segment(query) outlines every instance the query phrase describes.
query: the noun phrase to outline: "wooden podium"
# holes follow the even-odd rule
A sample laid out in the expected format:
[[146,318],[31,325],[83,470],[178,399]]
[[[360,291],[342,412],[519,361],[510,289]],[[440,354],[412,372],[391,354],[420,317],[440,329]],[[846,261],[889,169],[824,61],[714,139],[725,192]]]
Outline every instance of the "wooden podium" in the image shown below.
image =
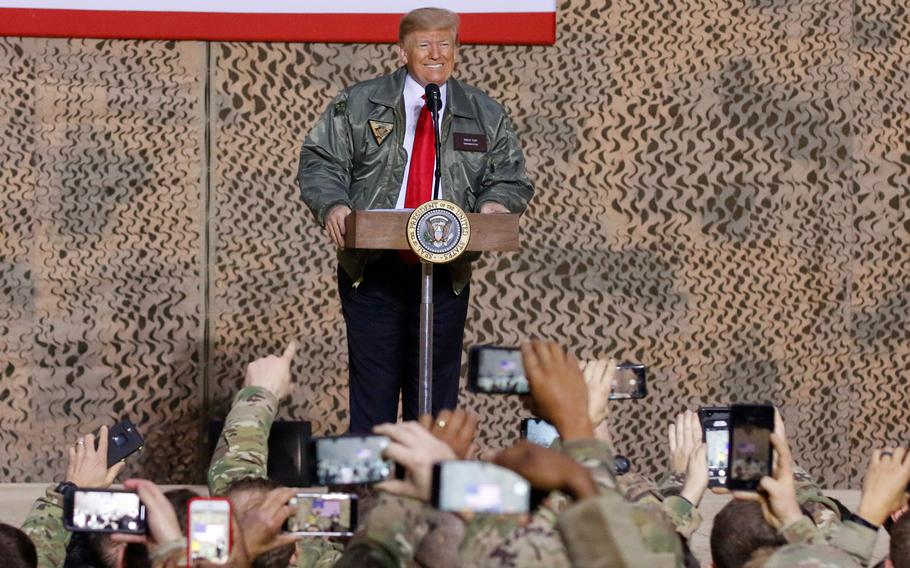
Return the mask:
[[[406,230],[412,209],[393,210],[354,211],[346,218],[345,247],[356,249],[410,250]],[[433,263],[422,262],[422,281],[420,321],[420,339],[418,401],[420,415],[431,413],[432,397],[433,293]],[[466,251],[519,251],[519,214],[487,214],[466,213],[471,229]]]

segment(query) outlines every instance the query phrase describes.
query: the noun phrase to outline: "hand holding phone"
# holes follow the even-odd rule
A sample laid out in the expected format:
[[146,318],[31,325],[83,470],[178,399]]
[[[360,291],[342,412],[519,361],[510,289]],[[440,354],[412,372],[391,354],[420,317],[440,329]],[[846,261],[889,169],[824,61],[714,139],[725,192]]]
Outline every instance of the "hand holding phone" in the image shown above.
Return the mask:
[[[769,524],[778,529],[799,520],[803,515],[797,499],[792,457],[786,438],[781,433],[771,433],[769,437],[769,441],[778,459],[773,471],[773,475],[762,478],[759,483],[762,492],[747,491],[743,492],[734,492],[734,497],[740,499],[758,501],[763,503],[762,509]],[[731,410],[731,414],[735,415],[736,404]]]
[[107,426],[102,426],[99,431],[96,445],[96,437],[91,434],[80,437],[74,445],[68,449],[68,458],[66,480],[71,482],[78,487],[95,488],[104,488],[109,487],[125,466],[119,463],[109,466],[107,458],[108,454],[109,432]]

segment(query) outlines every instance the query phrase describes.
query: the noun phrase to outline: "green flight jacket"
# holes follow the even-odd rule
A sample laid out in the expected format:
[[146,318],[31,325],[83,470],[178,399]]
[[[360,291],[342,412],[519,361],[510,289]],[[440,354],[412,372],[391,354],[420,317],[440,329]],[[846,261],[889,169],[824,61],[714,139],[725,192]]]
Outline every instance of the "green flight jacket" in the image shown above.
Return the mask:
[[[391,74],[353,85],[336,96],[306,138],[300,154],[298,182],[302,198],[321,226],[325,226],[325,216],[334,205],[345,204],[353,210],[394,209],[399,195],[408,156],[402,145],[405,132],[403,89],[408,70],[404,66]],[[511,122],[502,106],[477,89],[450,78],[447,83],[447,100],[441,124],[442,148],[441,199],[452,201],[468,212],[477,212],[484,202],[502,203],[511,213],[522,213],[533,195],[533,187],[525,172],[525,161]],[[338,252],[339,263],[355,283],[359,281],[367,264],[379,258],[381,251],[347,250]],[[455,291],[460,292],[470,279],[471,263],[478,255],[463,255],[450,265]],[[470,151],[455,149],[455,134],[467,134],[486,138],[486,151]]]

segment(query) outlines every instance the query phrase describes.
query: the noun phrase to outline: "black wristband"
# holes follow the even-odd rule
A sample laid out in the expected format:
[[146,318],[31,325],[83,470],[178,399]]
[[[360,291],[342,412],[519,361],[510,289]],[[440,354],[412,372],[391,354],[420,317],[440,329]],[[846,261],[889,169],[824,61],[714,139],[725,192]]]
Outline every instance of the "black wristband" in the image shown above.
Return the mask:
[[77,488],[76,484],[70,481],[63,481],[55,487],[54,491],[59,494],[64,495],[73,490]]
[[875,531],[878,531],[880,527],[873,524],[868,521],[862,517],[856,514],[852,514],[852,520],[858,524],[862,525],[871,529]]

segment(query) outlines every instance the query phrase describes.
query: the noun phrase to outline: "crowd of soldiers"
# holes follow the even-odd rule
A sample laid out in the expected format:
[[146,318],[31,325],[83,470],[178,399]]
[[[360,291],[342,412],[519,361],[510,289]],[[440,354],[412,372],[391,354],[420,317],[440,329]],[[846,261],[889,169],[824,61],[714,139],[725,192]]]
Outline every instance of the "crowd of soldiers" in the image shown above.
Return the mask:
[[[293,343],[283,355],[260,358],[247,367],[243,388],[236,394],[207,474],[210,495],[228,497],[233,507],[233,544],[228,565],[239,567],[520,567],[626,567],[699,566],[687,543],[702,521],[698,506],[708,487],[706,449],[697,415],[687,410],[669,428],[668,471],[656,483],[635,472],[617,477],[608,420],[607,392],[615,365],[598,362],[582,365],[555,343],[529,342],[521,348],[534,414],[554,424],[560,437],[549,449],[526,441],[484,458],[519,474],[547,498],[528,515],[466,515],[438,511],[430,503],[432,468],[438,461],[472,459],[484,454],[474,441],[479,419],[459,409],[412,422],[379,425],[374,431],[391,439],[385,454],[406,470],[406,476],[364,488],[360,499],[361,521],[350,539],[302,537],[281,530],[292,511],[287,503],[297,492],[268,479],[266,468],[269,432],[281,400],[290,394]],[[771,441],[776,455],[772,475],[762,479],[759,491],[736,494],[715,518],[710,537],[712,564],[719,568],[805,566],[833,568],[870,565],[880,526],[890,531],[890,554],[881,566],[910,567],[910,515],[900,516],[907,507],[910,457],[904,448],[876,449],[868,464],[859,505],[854,512],[825,494],[793,460],[782,419],[778,415]],[[148,535],[70,533],[63,527],[61,495],[50,488],[34,505],[21,530],[4,524],[0,529],[0,552],[8,566],[170,567],[186,565],[185,503],[196,494],[185,489],[165,493],[151,481],[131,478],[122,484],[138,493],[147,510]],[[80,487],[108,487],[123,466],[106,467],[106,430],[83,437],[68,452],[67,480]]]

